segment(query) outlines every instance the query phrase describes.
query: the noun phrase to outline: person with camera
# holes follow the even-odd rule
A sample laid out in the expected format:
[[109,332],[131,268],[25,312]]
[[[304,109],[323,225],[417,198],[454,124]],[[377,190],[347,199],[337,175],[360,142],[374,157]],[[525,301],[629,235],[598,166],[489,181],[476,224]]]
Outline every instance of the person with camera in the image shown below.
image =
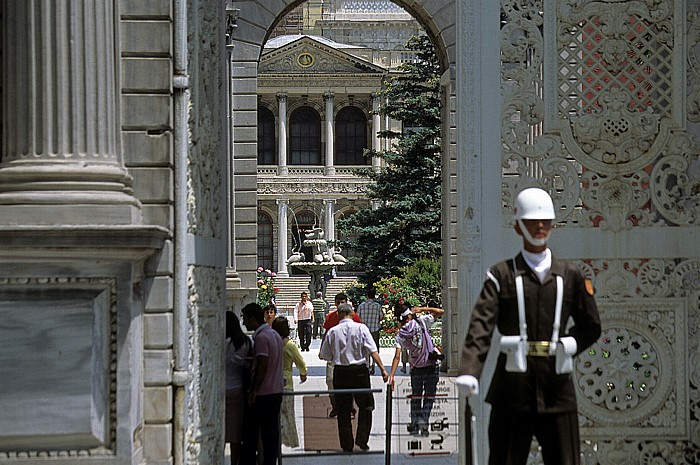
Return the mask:
[[443,309],[431,307],[411,307],[405,304],[396,304],[394,314],[399,322],[399,330],[396,337],[395,352],[389,377],[389,383],[394,386],[394,376],[400,362],[402,349],[407,349],[409,356],[410,371],[412,394],[410,404],[410,412],[411,422],[407,427],[409,434],[428,436],[429,419],[435,397],[439,375],[439,363],[444,357],[433,344],[429,331],[435,320],[443,315]]

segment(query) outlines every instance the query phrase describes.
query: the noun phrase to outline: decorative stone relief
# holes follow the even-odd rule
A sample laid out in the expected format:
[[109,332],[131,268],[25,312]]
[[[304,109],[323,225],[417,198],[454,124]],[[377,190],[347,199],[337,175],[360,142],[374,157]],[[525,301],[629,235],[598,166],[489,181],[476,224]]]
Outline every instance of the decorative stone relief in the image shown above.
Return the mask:
[[635,226],[650,225],[651,221],[650,212],[645,207],[649,199],[649,176],[643,171],[631,176],[616,176],[608,177],[602,176],[592,171],[587,171],[581,177],[582,187],[581,194],[584,202],[587,207],[587,218],[592,224],[611,231],[616,232]]
[[327,74],[350,73],[354,74],[367,73],[382,73],[383,69],[371,63],[335,50],[307,37],[302,37],[297,41],[265,55],[261,61],[259,68],[259,74],[300,73],[298,72],[321,74]]
[[[189,232],[204,237],[221,238],[221,222],[225,214],[222,210],[222,185],[225,187],[222,162],[225,158],[225,143],[227,139],[218,121],[222,116],[222,107],[225,103],[221,96],[225,94],[226,86],[214,63],[220,63],[222,59],[220,55],[225,52],[225,30],[221,19],[224,15],[217,15],[221,10],[220,2],[202,1],[197,3],[199,10],[191,13],[192,23],[209,32],[196,35],[202,39],[197,42],[189,41],[189,56],[198,58],[191,61],[192,72],[203,77],[190,81],[197,84],[191,91],[189,109],[189,150],[187,190],[187,201]],[[220,31],[220,35],[211,32]]]
[[258,195],[303,194],[321,194],[325,193],[332,194],[350,194],[365,195],[367,183],[363,183],[349,180],[338,180],[334,181],[298,183],[292,182],[285,183],[275,182],[258,182]]
[[187,387],[187,425],[185,433],[186,459],[188,464],[218,463],[224,448],[222,431],[223,413],[223,374],[225,370],[223,363],[223,311],[226,303],[222,301],[224,268],[189,266],[187,283],[189,298],[188,314],[189,326],[189,346],[188,364],[190,375]]
[[662,122],[659,115],[648,111],[642,112],[629,109],[630,96],[616,87],[598,94],[597,101],[597,108],[586,114],[570,117],[571,123],[562,125],[562,136],[567,148],[582,163],[602,174],[608,175],[632,173],[646,166],[659,154],[669,135],[669,121],[665,118]]
[[[668,259],[586,260],[578,263],[586,275],[594,280],[596,295],[603,323],[603,334],[597,342],[577,358],[576,374],[584,463],[617,464],[700,464],[700,260]],[[542,463],[540,453],[535,445],[530,456],[530,464]]]
[[668,436],[684,439],[687,417],[685,410],[685,371],[686,347],[683,321],[686,315],[682,300],[670,299],[665,300],[634,299],[622,302],[601,302],[604,331],[599,341],[577,357],[577,382],[580,416],[587,418],[582,424],[585,433],[592,437],[603,438],[616,435],[623,428],[627,437],[634,436],[639,437]]
[[[679,60],[673,44],[683,44],[683,31],[674,15],[678,10],[671,1],[605,0],[596,1],[560,0],[549,8],[540,0],[502,0],[502,91],[504,99],[502,120],[504,203],[511,206],[514,193],[525,187],[540,186],[553,193],[559,221],[574,227],[595,227],[616,232],[639,226],[676,225],[696,225],[700,217],[700,144],[686,129],[677,108],[683,104],[681,68],[688,66],[689,95],[685,117],[691,122],[700,122],[700,65],[696,57],[700,49],[700,9],[694,4],[688,14],[687,61]],[[504,224],[510,223],[510,215],[504,212]]]
[[696,123],[700,122],[700,62],[699,58],[700,52],[700,6],[694,3],[691,7],[687,17],[688,29],[686,38],[687,42],[688,69],[687,110],[687,116],[689,121]]
[[[298,86],[313,86],[326,88],[340,88],[345,87],[352,88],[357,87],[360,76],[354,74],[345,76],[341,75],[337,76],[329,75],[308,75],[303,77],[295,76],[273,77],[275,76],[259,76],[258,83],[259,88],[280,88]],[[382,75],[377,74],[375,75],[369,75],[369,81],[366,75],[361,76],[363,87],[373,88],[377,88],[381,86]]]

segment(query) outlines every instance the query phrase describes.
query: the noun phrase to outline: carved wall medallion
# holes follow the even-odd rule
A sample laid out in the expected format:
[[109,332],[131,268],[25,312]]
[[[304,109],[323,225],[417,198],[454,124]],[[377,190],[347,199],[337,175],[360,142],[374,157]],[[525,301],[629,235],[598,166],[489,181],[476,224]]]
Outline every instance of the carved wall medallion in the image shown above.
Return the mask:
[[684,301],[680,299],[650,300],[633,300],[621,302],[599,301],[603,318],[604,330],[600,340],[577,358],[577,385],[580,414],[588,420],[583,423],[587,434],[602,438],[616,434],[620,427],[624,427],[626,436],[661,436],[683,438],[687,427],[687,416],[684,410],[686,395],[684,383],[686,352],[684,322],[686,318]]
[[631,228],[635,225],[647,225],[651,224],[649,212],[645,207],[649,199],[649,178],[645,171],[641,171],[635,175],[625,177],[621,176],[605,177],[599,175],[592,171],[588,171],[581,176],[583,188],[581,193],[588,210],[588,219],[594,224],[606,230],[616,232]]
[[568,117],[570,122],[562,124],[562,136],[567,148],[581,163],[603,175],[628,174],[643,168],[659,155],[669,138],[670,128],[669,121],[654,113],[629,110],[630,96],[616,88],[598,94],[597,104],[598,108],[586,114]]
[[299,66],[303,68],[307,68],[313,66],[313,65],[315,61],[314,57],[311,53],[305,52],[303,52],[299,54],[298,53],[296,61]]

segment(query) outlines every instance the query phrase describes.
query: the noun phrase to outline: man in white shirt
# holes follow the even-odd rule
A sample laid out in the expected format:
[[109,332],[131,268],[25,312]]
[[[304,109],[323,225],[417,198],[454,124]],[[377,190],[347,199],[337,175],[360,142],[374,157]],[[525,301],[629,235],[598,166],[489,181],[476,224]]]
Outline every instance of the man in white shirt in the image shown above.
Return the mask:
[[[352,305],[345,303],[338,307],[339,324],[331,328],[325,336],[320,353],[321,358],[333,363],[333,389],[371,389],[368,365],[369,358],[373,359],[380,370],[384,381],[388,381],[388,375],[379,356],[377,347],[367,327],[363,324],[352,321],[354,312]],[[362,450],[369,450],[368,442],[372,424],[372,412],[374,408],[374,398],[372,392],[362,393],[334,394],[338,413],[337,418],[340,444],[344,452],[352,452],[355,444]],[[358,407],[357,429],[354,441],[351,420],[353,398]]]

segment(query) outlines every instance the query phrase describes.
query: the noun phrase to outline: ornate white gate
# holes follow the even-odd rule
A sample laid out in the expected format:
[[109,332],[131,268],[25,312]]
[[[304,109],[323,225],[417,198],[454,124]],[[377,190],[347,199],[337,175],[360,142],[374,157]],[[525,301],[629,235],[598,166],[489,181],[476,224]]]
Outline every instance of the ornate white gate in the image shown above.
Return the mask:
[[[511,199],[521,188],[537,184],[551,192],[558,208],[554,253],[575,260],[594,281],[604,327],[602,339],[577,361],[577,384],[585,455],[596,463],[623,464],[652,463],[695,464],[700,462],[700,410],[698,336],[700,328],[700,261],[698,257],[698,221],[700,214],[700,171],[698,135],[700,116],[700,67],[697,60],[700,21],[696,2],[594,0],[522,1],[501,0],[500,9],[501,176],[482,178],[481,196],[493,191],[497,182],[502,198],[479,204],[482,209],[503,205],[500,225],[484,223],[484,229],[472,235],[482,241],[492,227],[497,237],[510,238]],[[469,274],[473,290],[483,269],[471,268]],[[483,246],[481,260],[496,252],[492,246]],[[483,28],[475,34],[483,41],[490,33]]]

